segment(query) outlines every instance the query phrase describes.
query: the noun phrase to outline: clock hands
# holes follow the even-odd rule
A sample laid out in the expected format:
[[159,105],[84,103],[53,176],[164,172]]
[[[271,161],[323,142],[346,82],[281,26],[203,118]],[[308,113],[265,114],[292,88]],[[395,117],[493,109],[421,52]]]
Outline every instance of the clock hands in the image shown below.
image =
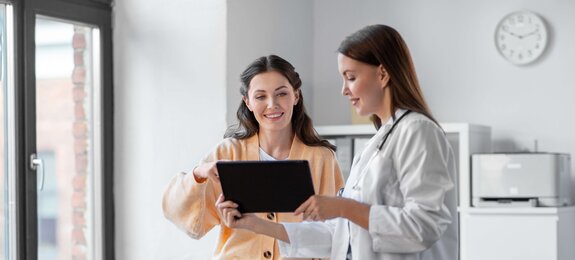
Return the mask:
[[519,37],[520,39],[525,38],[529,36],[533,35],[539,32],[539,30],[537,29],[529,33],[522,35]]
[[506,28],[504,26],[503,31],[504,31],[513,36],[520,39],[522,38],[521,35],[516,34],[510,31]]
[[508,30],[504,30],[504,31],[513,36],[519,39],[522,39],[535,34],[539,32],[539,30],[537,29],[529,33],[521,35],[514,33]]

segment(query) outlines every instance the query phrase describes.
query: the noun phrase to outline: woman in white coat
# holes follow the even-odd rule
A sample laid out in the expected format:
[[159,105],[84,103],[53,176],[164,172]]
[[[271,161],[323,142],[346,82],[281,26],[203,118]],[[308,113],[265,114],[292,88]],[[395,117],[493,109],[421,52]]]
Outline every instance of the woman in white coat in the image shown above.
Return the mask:
[[217,203],[225,216],[224,223],[230,227],[247,229],[279,239],[280,253],[286,257],[329,257],[334,260],[352,259],[357,260],[371,259],[400,260],[449,260],[458,258],[455,165],[453,152],[443,131],[431,114],[421,92],[409,51],[402,38],[393,28],[383,25],[370,25],[347,37],[338,48],[338,65],[343,81],[342,94],[348,98],[359,115],[370,116],[378,131],[354,159],[349,177],[341,196],[312,196],[297,209],[294,214],[302,214],[308,222],[279,224],[259,219],[247,214],[242,216],[233,202],[226,201],[221,195]]

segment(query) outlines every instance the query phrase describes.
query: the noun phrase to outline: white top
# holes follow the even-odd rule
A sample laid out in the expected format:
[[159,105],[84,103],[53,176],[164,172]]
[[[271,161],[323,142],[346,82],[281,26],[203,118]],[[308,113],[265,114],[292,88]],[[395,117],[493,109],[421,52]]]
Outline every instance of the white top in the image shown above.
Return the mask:
[[259,150],[260,160],[263,161],[276,161],[277,159],[268,154],[260,147]]
[[[324,222],[282,223],[288,234],[290,244],[278,240],[281,254],[286,257],[329,257],[333,260],[344,260],[350,244],[352,249],[352,259],[412,260],[443,260],[458,259],[455,181],[455,162],[453,152],[442,130],[432,121],[423,115],[413,112],[400,121],[380,151],[377,148],[393,124],[392,119],[382,126],[366,145],[362,153],[354,158],[351,171],[342,196],[371,205],[369,216],[369,231],[343,218],[337,218]],[[397,120],[406,110],[398,110],[395,115]]]
[[[275,161],[280,159],[277,159],[267,153],[260,147],[259,150],[260,160],[263,161]],[[289,156],[284,159],[282,160],[286,160],[290,157]]]

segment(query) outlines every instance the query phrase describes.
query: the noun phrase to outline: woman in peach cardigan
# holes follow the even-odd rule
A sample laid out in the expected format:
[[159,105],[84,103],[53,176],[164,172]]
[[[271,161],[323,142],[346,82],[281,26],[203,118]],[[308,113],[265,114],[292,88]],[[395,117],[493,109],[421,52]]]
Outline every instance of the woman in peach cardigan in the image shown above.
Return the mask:
[[[214,259],[280,259],[277,241],[273,238],[244,230],[227,228],[221,218],[222,214],[215,204],[221,193],[221,189],[215,164],[219,160],[309,160],[315,194],[334,195],[343,185],[343,179],[334,153],[335,147],[325,140],[321,140],[313,128],[311,118],[306,114],[301,89],[301,78],[290,63],[278,56],[272,55],[258,58],[249,65],[241,75],[242,85],[240,89],[243,99],[237,111],[238,125],[228,129],[223,140],[193,169],[191,174],[180,173],[172,179],[164,194],[163,207],[165,216],[194,239],[199,239],[216,225],[221,226],[218,242],[214,254]],[[258,217],[273,222],[299,222],[303,219],[290,213],[280,213],[270,212],[254,214]]]

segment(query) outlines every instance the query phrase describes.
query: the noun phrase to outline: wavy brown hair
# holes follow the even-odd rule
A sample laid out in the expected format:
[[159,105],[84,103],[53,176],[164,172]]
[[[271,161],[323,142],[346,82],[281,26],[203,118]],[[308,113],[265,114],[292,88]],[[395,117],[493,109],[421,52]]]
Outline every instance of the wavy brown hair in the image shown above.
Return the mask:
[[[407,46],[399,33],[391,27],[384,25],[369,25],[350,35],[339,45],[338,52],[352,59],[375,66],[382,65],[390,77],[388,85],[391,96],[391,102],[390,106],[394,120],[395,116],[393,112],[398,108],[414,111],[423,114],[439,125],[432,115],[422,93],[409,50]],[[382,123],[380,118],[376,115],[372,115],[371,119],[377,129],[381,127]]]
[[[335,146],[325,140],[321,139],[313,127],[311,118],[307,115],[303,100],[303,96],[301,90],[302,81],[292,64],[280,57],[275,55],[270,55],[261,57],[252,62],[241,74],[241,83],[240,92],[243,97],[247,99],[251,80],[257,75],[269,71],[276,71],[285,77],[299,95],[299,100],[293,109],[291,121],[292,129],[296,136],[305,144],[309,146],[322,146],[335,151]],[[232,137],[238,139],[245,139],[250,137],[259,132],[259,124],[253,114],[246,105],[245,102],[241,101],[237,113],[238,124],[230,126],[225,133],[224,138]]]

